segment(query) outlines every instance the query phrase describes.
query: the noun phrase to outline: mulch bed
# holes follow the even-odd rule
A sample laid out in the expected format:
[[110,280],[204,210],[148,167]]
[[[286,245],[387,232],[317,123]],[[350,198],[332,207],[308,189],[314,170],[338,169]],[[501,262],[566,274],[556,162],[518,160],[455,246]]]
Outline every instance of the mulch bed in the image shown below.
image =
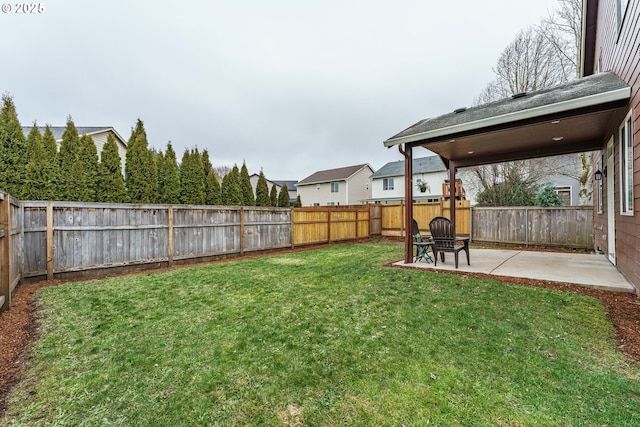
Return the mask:
[[[5,409],[5,399],[8,391],[20,378],[21,369],[28,363],[28,348],[35,338],[37,326],[35,316],[36,305],[35,292],[42,287],[60,284],[63,281],[43,281],[41,282],[19,285],[16,289],[12,299],[11,310],[4,312],[0,314],[0,415]],[[447,273],[463,274],[468,276],[493,279],[506,283],[547,288],[580,293],[600,299],[606,308],[609,318],[615,327],[618,350],[636,360],[640,362],[640,298],[633,294],[599,290],[571,284],[520,278],[512,278],[474,273],[458,273],[447,271]]]

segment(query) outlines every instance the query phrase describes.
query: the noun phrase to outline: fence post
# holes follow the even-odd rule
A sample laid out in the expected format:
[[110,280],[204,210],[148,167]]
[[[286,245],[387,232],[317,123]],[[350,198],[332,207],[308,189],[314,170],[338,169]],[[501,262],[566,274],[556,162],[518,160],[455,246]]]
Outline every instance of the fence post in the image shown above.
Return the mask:
[[239,230],[240,236],[239,234],[240,255],[243,256],[244,254],[244,208],[240,206],[239,212],[240,220]]
[[295,245],[295,208],[291,208],[290,211],[290,231],[291,249],[294,249]]
[[174,234],[173,230],[174,226],[174,213],[173,206],[169,206],[168,209],[168,249],[168,264],[171,268],[174,262],[173,256],[174,258]]
[[47,280],[53,280],[54,276],[54,235],[53,212],[53,202],[49,201],[46,207],[46,254],[47,276]]
[[331,243],[331,209],[328,205],[326,208],[327,214],[327,243]]
[[10,230],[10,201],[7,194],[0,192],[0,299],[0,312],[9,310],[11,303],[11,287],[10,266],[11,252],[10,243],[11,239]]

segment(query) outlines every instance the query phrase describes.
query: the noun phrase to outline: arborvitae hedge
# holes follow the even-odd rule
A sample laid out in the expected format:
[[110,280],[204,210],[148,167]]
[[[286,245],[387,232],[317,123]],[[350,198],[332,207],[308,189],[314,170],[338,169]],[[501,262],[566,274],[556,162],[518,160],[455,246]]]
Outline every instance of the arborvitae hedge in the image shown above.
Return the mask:
[[205,174],[205,203],[208,205],[221,205],[222,203],[220,181],[219,183],[218,177],[213,168],[210,160],[208,151],[205,149],[202,154],[202,161]]
[[0,188],[15,197],[20,198],[24,198],[24,186],[26,178],[27,150],[26,139],[22,130],[22,127],[18,119],[16,109],[11,96],[6,94],[2,96],[2,107],[0,110]]
[[279,206],[278,205],[278,193],[276,184],[272,184],[272,186],[270,192],[270,206],[275,207]]
[[110,133],[101,153],[99,167],[97,193],[96,195],[99,202],[118,203],[125,203],[129,201],[124,182],[121,169],[121,158],[118,151],[118,147],[114,136]]
[[58,186],[58,199],[66,201],[85,201],[89,200],[91,196],[88,184],[87,174],[84,168],[84,164],[81,158],[82,149],[79,134],[70,116],[67,120],[67,126],[63,135],[58,156],[60,171]]
[[205,202],[205,182],[201,156],[198,150],[185,150],[180,166],[181,203],[186,204],[203,205]]
[[36,124],[34,124],[27,138],[27,145],[28,161],[26,167],[26,179],[23,193],[23,197],[28,200],[53,200],[55,195],[53,165],[56,163],[49,163],[45,150],[42,144],[42,137]]
[[285,184],[284,184],[278,196],[278,206],[281,207],[290,207],[290,197],[288,191],[287,185]]
[[267,207],[271,207],[271,201],[269,195],[269,191],[267,181],[265,177],[263,172],[261,171],[259,175],[256,187],[256,206]]
[[247,163],[243,163],[240,173],[243,202],[243,206],[255,206],[255,198],[248,171],[246,164]]
[[127,192],[132,203],[155,203],[157,196],[158,183],[157,176],[157,169],[152,151],[148,149],[148,145],[146,133],[142,120],[138,119],[136,126],[129,140],[127,150],[125,167],[126,183]]
[[98,185],[98,174],[99,169],[97,149],[91,135],[81,135],[80,140],[81,145],[80,152],[80,160],[82,161],[84,170],[86,175],[87,189],[86,199],[79,201],[93,202],[97,201]]
[[243,206],[243,201],[242,190],[240,182],[240,174],[237,165],[234,165],[233,169],[223,178],[221,190],[222,198],[222,204],[229,206]]
[[157,157],[158,191],[157,203],[168,204],[180,204],[180,194],[181,188],[180,184],[179,169],[177,163],[176,155],[170,142],[167,145],[166,153],[159,152]]

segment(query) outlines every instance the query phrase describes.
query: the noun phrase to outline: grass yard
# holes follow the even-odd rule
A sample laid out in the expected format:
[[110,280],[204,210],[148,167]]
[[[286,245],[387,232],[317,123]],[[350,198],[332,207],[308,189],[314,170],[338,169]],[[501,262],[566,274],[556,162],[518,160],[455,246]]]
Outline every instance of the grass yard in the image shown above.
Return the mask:
[[72,283],[40,289],[40,336],[34,347],[26,378],[11,392],[5,425],[135,426],[286,425],[396,425],[577,426],[589,425],[640,426],[640,368],[615,350],[614,331],[599,301],[582,295],[438,273],[383,267],[384,263],[402,258],[402,244],[382,241],[206,265],[163,272]]

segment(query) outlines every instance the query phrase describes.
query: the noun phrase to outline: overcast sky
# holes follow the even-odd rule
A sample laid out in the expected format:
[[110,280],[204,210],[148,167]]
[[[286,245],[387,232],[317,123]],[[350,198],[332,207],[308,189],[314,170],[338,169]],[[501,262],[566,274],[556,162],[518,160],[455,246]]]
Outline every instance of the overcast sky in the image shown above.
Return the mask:
[[[144,121],[150,146],[163,151],[170,140],[180,160],[185,148],[208,149],[214,166],[246,163],[251,174],[263,170],[269,180],[301,180],[316,171],[366,163],[376,170],[388,162],[402,159],[397,150],[383,148],[383,141],[421,119],[446,113],[469,104],[493,77],[493,68],[500,53],[521,30],[536,24],[558,5],[556,0],[471,0],[449,1],[419,0],[324,0],[128,1],[62,0],[42,2],[44,13],[17,13],[18,2],[0,2],[0,90],[13,96],[21,124],[64,126],[70,114],[77,126],[113,126],[126,141],[138,117]],[[419,157],[430,153],[418,150],[413,153]]]

